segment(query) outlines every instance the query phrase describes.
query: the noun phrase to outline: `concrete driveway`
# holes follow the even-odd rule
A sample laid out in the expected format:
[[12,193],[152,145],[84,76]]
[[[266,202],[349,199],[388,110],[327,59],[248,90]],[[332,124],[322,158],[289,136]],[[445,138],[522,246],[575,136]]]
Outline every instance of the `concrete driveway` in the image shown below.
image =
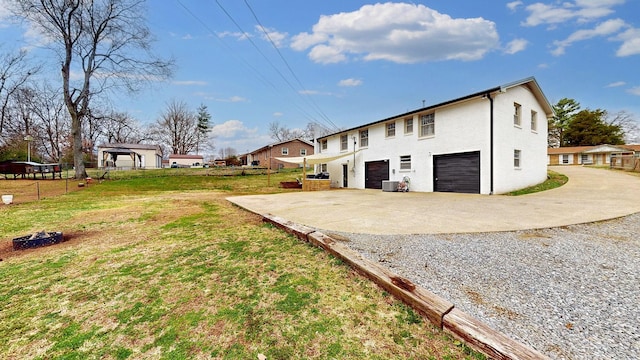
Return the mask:
[[323,230],[357,233],[378,234],[428,234],[508,231],[554,227],[605,220],[640,212],[640,177],[617,171],[576,166],[555,167],[551,169],[569,177],[568,183],[557,189],[521,196],[483,195],[444,193],[427,193],[411,192],[407,193],[385,192],[378,190],[353,190],[341,189],[313,192],[295,192],[271,195],[260,195],[229,197],[229,201],[252,212],[263,215],[272,214],[300,224]]

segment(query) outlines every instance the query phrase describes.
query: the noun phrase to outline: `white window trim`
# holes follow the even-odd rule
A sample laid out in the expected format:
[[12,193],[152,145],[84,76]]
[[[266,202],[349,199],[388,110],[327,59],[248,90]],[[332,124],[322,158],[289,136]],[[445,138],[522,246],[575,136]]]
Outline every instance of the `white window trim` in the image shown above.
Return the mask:
[[289,151],[288,153],[288,147],[282,147],[281,150],[281,154],[284,155],[288,155]]
[[[514,149],[514,169],[519,170],[517,169],[521,169],[522,165],[522,151],[519,149]],[[517,159],[518,164],[516,165],[515,163]]]
[[307,153],[307,149],[303,149],[305,148],[301,149],[300,150],[300,156],[306,156]]
[[[404,119],[404,134],[407,135],[412,135],[414,131],[413,129],[414,127],[414,123],[413,118],[408,118]],[[411,121],[411,131],[407,131],[407,122],[410,121]]]
[[[419,131],[418,129],[420,139],[426,139],[435,137],[435,113],[429,113],[431,114],[426,114],[420,115],[419,120]],[[433,133],[424,135],[423,133],[422,135],[422,128],[423,126],[422,121],[422,117],[425,116],[430,116],[428,115],[432,115],[433,120],[432,125],[433,129]]]
[[[387,122],[389,123],[385,123],[385,137],[388,138],[394,138],[396,135],[396,131],[397,131],[395,122]],[[390,135],[389,132],[389,126],[392,125],[393,125],[393,135]]]
[[[368,129],[363,129],[358,132],[359,142],[359,147],[362,148],[366,148],[368,147],[369,137]],[[366,144],[363,144],[363,140],[362,136],[365,131],[367,135],[366,140]]]
[[[348,151],[348,134],[344,134],[346,135],[340,135],[340,151]],[[343,142],[343,136],[346,140],[344,143]],[[346,147],[343,147],[343,143],[345,146]]]
[[522,126],[522,105],[519,104],[514,102],[514,108],[513,121],[514,127],[521,128]]
[[[399,172],[410,172],[412,168],[412,160],[411,155],[401,155],[400,157]],[[408,161],[404,161],[403,163],[403,157],[406,158],[408,158]],[[407,165],[408,163],[408,168],[403,168],[403,165]]]
[[538,125],[538,114],[536,111],[532,110],[531,111],[531,130],[533,133],[537,133]]

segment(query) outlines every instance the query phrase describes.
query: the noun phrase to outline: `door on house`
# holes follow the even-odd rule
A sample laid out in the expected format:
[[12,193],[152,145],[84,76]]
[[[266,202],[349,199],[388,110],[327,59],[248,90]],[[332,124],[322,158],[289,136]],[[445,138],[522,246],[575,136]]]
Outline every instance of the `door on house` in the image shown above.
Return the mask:
[[348,188],[348,164],[344,164],[342,165],[343,181],[343,188]]
[[374,189],[382,189],[382,181],[389,180],[389,160],[382,160],[380,161],[365,162],[365,188]]
[[480,151],[475,152],[457,153],[452,154],[436,155],[433,158],[434,179],[433,180],[435,192],[480,193]]

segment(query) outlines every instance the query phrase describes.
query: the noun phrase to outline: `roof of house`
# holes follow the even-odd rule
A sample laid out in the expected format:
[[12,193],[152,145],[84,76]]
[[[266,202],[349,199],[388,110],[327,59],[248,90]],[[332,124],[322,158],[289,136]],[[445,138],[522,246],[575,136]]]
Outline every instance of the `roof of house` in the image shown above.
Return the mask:
[[149,150],[160,150],[160,149],[159,145],[149,144],[142,144],[120,143],[105,143],[107,144],[102,144],[97,147],[101,148],[105,148],[126,149]]
[[298,141],[303,143],[311,147],[312,149],[315,145],[310,141],[301,138],[297,138],[295,139],[291,139],[278,142],[266,145],[253,151],[249,152],[249,154],[253,154],[267,149],[271,147],[273,147],[287,143]]
[[421,108],[373,122],[348,129],[335,132],[318,138],[319,139],[327,138],[334,135],[359,129],[386,122],[394,119],[411,115],[421,112],[427,111],[465,101],[474,98],[479,97],[481,98],[494,93],[503,93],[512,88],[520,86],[525,86],[530,89],[538,101],[542,106],[547,116],[551,116],[554,112],[552,106],[542,91],[539,85],[534,77],[529,77],[524,79],[505,84],[451,100]]
[[587,153],[609,153],[631,151],[640,151],[640,145],[617,145],[601,144],[603,145],[587,146],[566,147],[552,148],[548,148],[548,155],[570,154]]
[[171,154],[170,156],[169,154],[169,159],[203,159],[203,156],[201,155],[194,155],[176,154]]

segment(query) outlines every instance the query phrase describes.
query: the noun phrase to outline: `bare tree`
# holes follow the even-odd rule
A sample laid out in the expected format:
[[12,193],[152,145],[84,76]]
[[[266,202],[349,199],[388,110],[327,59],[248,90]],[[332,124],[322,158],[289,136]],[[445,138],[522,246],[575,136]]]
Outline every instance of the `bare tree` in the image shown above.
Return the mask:
[[39,71],[40,67],[30,65],[28,60],[26,51],[23,50],[16,53],[7,53],[0,55],[0,144],[1,146],[6,138],[4,133],[8,124],[11,119],[11,112],[12,100],[15,100],[14,96],[21,88],[25,87],[29,79]]
[[625,134],[625,141],[628,143],[635,143],[640,142],[640,125],[633,115],[624,110],[613,114],[606,113],[606,121],[609,125],[613,125],[618,126],[622,129]]
[[120,112],[111,112],[104,121],[103,130],[103,136],[105,141],[109,143],[131,143],[135,144],[140,143],[147,139],[148,135],[144,133],[144,132],[137,120],[126,113]]
[[31,123],[29,133],[34,137],[34,146],[46,161],[55,162],[59,162],[64,154],[64,150],[70,148],[69,137],[70,134],[68,121],[68,114],[65,108],[64,102],[59,91],[45,83],[41,87],[30,89],[24,89],[19,92],[21,103],[25,109],[28,109],[28,116]]
[[173,100],[167,106],[167,107],[155,124],[153,133],[158,141],[169,147],[172,153],[177,154],[187,154],[195,149],[198,143],[199,133],[196,114],[188,108],[185,102]]
[[[61,67],[62,89],[65,104],[71,118],[71,132],[73,140],[73,155],[76,178],[85,178],[86,174],[83,158],[83,148],[82,128],[90,110],[90,101],[92,97],[114,87],[123,87],[130,91],[135,91],[146,81],[164,79],[171,75],[173,62],[160,59],[151,53],[151,35],[144,18],[144,0],[104,0],[98,1],[76,0],[11,0],[15,14],[27,20],[49,40],[51,47],[59,57]],[[82,69],[82,80],[74,81],[71,76],[72,69]]]

